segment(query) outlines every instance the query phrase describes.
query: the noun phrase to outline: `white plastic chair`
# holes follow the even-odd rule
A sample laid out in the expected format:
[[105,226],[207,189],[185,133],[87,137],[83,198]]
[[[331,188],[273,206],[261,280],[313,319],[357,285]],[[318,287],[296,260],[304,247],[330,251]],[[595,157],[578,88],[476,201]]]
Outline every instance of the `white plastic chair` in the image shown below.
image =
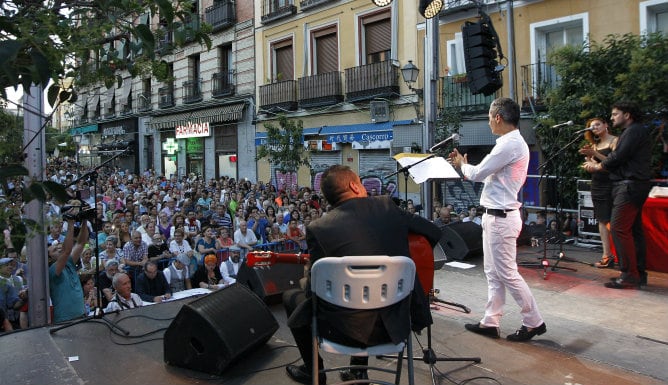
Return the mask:
[[[394,384],[400,383],[402,365],[404,350],[407,350],[408,380],[410,385],[414,384],[412,341],[410,327],[406,331],[406,338],[397,345],[391,342],[362,348],[343,345],[326,339],[319,335],[317,316],[318,301],[322,300],[344,308],[367,310],[380,309],[397,303],[409,297],[413,288],[415,276],[415,264],[410,258],[402,256],[348,256],[321,258],[314,263],[311,269],[311,289],[313,293],[313,318],[312,322],[313,350],[313,362],[317,364],[319,351],[343,355],[365,357],[393,354],[397,354],[397,365],[395,370],[370,366],[365,367],[370,370],[396,374]],[[359,366],[349,366],[318,370],[318,365],[313,365],[313,384],[318,385],[318,374],[343,369],[364,369]],[[393,384],[385,380],[354,380],[359,383]],[[405,316],[410,324],[410,306],[406,306]]]

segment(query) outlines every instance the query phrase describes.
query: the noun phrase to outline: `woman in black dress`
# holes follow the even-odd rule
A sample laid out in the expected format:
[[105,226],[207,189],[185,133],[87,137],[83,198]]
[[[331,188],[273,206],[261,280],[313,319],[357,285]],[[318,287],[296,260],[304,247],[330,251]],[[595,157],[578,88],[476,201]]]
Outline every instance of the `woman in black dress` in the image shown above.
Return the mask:
[[[594,215],[597,220],[603,249],[603,254],[601,260],[594,265],[599,268],[614,267],[615,261],[615,257],[612,253],[611,248],[609,226],[612,208],[612,194],[611,196],[612,185],[607,171],[601,172],[593,172],[591,178],[591,195],[594,208]],[[598,117],[587,120],[586,127],[592,130],[585,133],[585,138],[590,143],[580,148],[579,153],[585,155],[587,160],[603,161],[615,148],[617,141],[617,137],[609,133],[608,124],[606,120]]]

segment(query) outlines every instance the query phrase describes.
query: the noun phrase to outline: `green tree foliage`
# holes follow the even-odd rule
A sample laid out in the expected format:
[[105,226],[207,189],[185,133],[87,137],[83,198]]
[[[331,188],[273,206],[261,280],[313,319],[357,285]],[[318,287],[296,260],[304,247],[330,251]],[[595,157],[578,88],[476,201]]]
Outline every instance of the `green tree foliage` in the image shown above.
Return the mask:
[[5,165],[11,163],[19,163],[23,161],[23,159],[20,155],[22,154],[23,136],[23,120],[15,115],[11,114],[0,108],[0,165]]
[[[582,143],[578,140],[569,145],[574,138],[573,132],[583,128],[586,121],[593,117],[601,117],[609,120],[611,105],[618,100],[625,99],[638,102],[646,114],[646,122],[651,123],[665,116],[668,99],[668,38],[659,34],[644,36],[628,34],[607,36],[601,44],[594,42],[580,47],[566,46],[554,52],[548,59],[550,65],[554,66],[559,79],[556,86],[548,91],[547,98],[548,114],[537,119],[541,124],[536,131],[544,157],[553,160],[546,164],[546,174],[561,176],[560,184],[555,187],[562,196],[562,205],[567,208],[577,208],[577,179],[589,179],[589,175],[581,169],[582,157],[576,150]],[[573,120],[576,125],[559,129],[550,128],[555,123]],[[647,151],[654,151],[658,159],[661,148],[661,141],[657,139],[657,147]],[[612,130],[613,134],[620,134]]]
[[278,120],[278,126],[270,123],[264,124],[267,134],[267,145],[258,146],[256,160],[258,160],[266,158],[269,163],[276,166],[282,171],[287,172],[296,172],[301,165],[309,165],[308,159],[308,155],[303,145],[303,123],[301,120],[293,121],[283,115],[279,115]]
[[[166,33],[173,33],[175,46],[182,46],[192,41],[211,47],[210,26],[190,22],[199,18],[191,13],[192,4],[191,0],[157,0],[153,1],[131,0],[85,0],[27,1],[12,0],[0,2],[0,93],[4,98],[5,88],[23,86],[23,90],[29,90],[31,84],[41,84],[45,89],[50,80],[59,86],[65,78],[75,78],[73,86],[102,82],[108,87],[119,81],[118,70],[126,70],[133,76],[151,72],[161,60],[155,53],[159,40]],[[52,87],[48,94],[49,103],[54,106],[57,101],[71,100],[72,89],[61,92],[58,87]],[[161,28],[152,28],[145,23],[149,15],[153,21],[160,19]],[[125,47],[122,53],[115,47]]]

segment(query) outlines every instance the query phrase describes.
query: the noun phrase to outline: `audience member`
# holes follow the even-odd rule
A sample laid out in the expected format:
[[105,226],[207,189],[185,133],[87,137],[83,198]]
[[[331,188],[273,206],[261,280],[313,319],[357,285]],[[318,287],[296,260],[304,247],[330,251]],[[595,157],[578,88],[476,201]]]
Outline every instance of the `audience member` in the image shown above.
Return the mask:
[[192,288],[188,267],[190,259],[189,255],[180,252],[168,267],[163,270],[163,274],[168,285],[172,293],[174,293]]
[[57,323],[84,316],[85,311],[83,299],[83,293],[76,267],[85,245],[88,241],[89,230],[85,219],[81,221],[78,237],[74,245],[75,221],[72,219],[68,219],[68,231],[61,248],[49,251],[55,259],[54,263],[49,266],[49,284],[50,296],[53,307],[54,322]]
[[217,257],[213,254],[209,254],[204,257],[204,264],[200,266],[191,279],[193,287],[205,288],[212,290],[217,290],[230,284],[224,281],[217,264]]
[[105,313],[109,313],[143,306],[143,302],[139,295],[132,293],[132,286],[130,278],[125,272],[120,272],[114,276],[112,283],[115,293],[107,306],[104,310]]
[[226,283],[232,284],[236,282],[236,278],[242,263],[240,256],[241,250],[238,246],[229,246],[229,256],[227,260],[223,261],[220,265],[220,271],[223,281]]
[[150,260],[144,265],[143,272],[137,278],[135,291],[143,301],[158,303],[170,299],[172,295],[169,283],[166,280],[163,272],[159,270],[156,262]]

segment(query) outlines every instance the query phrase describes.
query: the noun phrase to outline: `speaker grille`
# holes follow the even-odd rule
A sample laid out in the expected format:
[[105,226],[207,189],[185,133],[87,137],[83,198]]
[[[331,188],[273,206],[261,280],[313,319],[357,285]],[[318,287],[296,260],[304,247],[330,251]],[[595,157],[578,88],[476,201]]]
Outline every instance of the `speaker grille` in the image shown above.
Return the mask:
[[268,341],[278,328],[278,323],[264,303],[245,286],[236,284],[229,287],[210,294],[183,306],[165,333],[164,340],[164,361],[168,364],[215,374],[221,374],[229,364]]

